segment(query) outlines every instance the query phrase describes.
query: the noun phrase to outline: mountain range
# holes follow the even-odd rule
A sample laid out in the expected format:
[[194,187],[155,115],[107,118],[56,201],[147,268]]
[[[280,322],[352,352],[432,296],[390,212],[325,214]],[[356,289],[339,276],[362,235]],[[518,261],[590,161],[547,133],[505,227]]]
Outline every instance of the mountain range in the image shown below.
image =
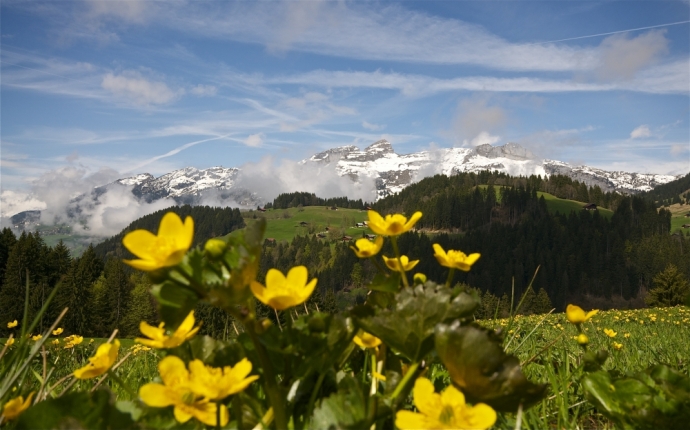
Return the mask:
[[[570,177],[591,186],[599,186],[604,192],[615,191],[627,194],[648,191],[659,185],[675,180],[681,176],[603,170],[587,166],[574,166],[564,162],[539,158],[523,147],[514,143],[508,143],[502,146],[481,145],[473,148],[442,148],[401,155],[395,152],[390,142],[380,139],[363,149],[353,146],[344,146],[326,150],[299,162],[306,168],[313,168],[314,172],[336,173],[342,177],[349,177],[353,183],[372,184],[371,200],[378,200],[390,194],[398,192],[410,184],[425,177],[439,174],[452,175],[459,172],[500,171],[515,176],[541,175],[546,176],[558,174]],[[145,173],[119,179],[111,183],[95,188],[91,196],[79,196],[73,201],[77,214],[79,204],[97,205],[99,196],[115,188],[129,189],[138,200],[150,203],[163,198],[170,198],[179,204],[230,204],[234,206],[253,207],[267,203],[267,196],[260,195],[254,190],[238,185],[238,177],[243,173],[239,168],[213,167],[206,169],[186,167],[158,177]],[[12,222],[35,218],[35,213],[28,217],[24,213],[15,215]]]
[[[346,146],[329,149],[300,162],[306,166],[314,164],[327,169],[333,169],[341,176],[346,176],[357,182],[365,178],[374,179],[376,200],[401,190],[411,183],[434,174],[452,175],[459,172],[500,171],[515,176],[541,175],[546,176],[558,174],[570,177],[591,186],[599,186],[604,192],[613,191],[624,193],[634,193],[652,190],[655,186],[677,179],[679,176],[604,170],[586,166],[573,166],[564,162],[539,158],[523,147],[512,142],[501,146],[481,145],[474,148],[445,148],[402,155],[396,153],[388,140],[380,140],[361,150],[355,146]],[[132,193],[148,202],[164,197],[170,197],[181,203],[193,203],[202,197],[212,195],[223,200],[231,198],[242,205],[251,206],[262,202],[262,197],[249,190],[235,187],[235,181],[240,172],[238,168],[213,167],[203,170],[190,167],[174,171],[156,178],[147,173],[117,180],[117,184],[132,187]]]

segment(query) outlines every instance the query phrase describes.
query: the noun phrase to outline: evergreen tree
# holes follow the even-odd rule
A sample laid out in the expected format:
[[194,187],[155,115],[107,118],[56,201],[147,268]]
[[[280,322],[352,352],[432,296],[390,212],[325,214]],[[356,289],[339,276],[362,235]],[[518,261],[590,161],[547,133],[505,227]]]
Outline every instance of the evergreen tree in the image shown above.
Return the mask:
[[547,292],[542,288],[540,288],[539,292],[538,292],[534,302],[533,309],[533,313],[538,314],[544,314],[549,312],[553,307],[550,299]]
[[4,278],[5,270],[9,256],[11,250],[17,241],[17,240],[14,234],[10,229],[5,227],[0,234],[0,290],[4,282]]
[[128,312],[124,317],[120,326],[122,331],[123,336],[135,337],[141,335],[139,328],[142,321],[144,321],[151,325],[157,325],[159,319],[155,300],[150,292],[151,284],[147,275],[143,273],[135,273],[131,275],[130,280],[134,287],[131,292],[130,297],[130,304]]
[[[37,302],[35,290],[40,290],[40,286],[45,282],[46,250],[43,242],[38,235],[23,233],[12,248],[8,256],[4,284],[0,292],[0,313],[6,321],[22,320],[24,311],[24,302],[26,291],[26,285],[28,279],[30,296],[29,309],[29,322],[34,318]],[[6,328],[0,326],[3,333],[7,332]]]
[[115,329],[121,329],[120,324],[127,313],[130,302],[130,294],[134,286],[130,280],[129,271],[120,258],[109,258],[104,267],[105,285],[104,303],[106,307],[106,311],[102,316],[103,322],[107,332],[111,332]]
[[680,273],[675,265],[669,264],[664,271],[660,273],[653,279],[654,287],[645,298],[645,302],[650,306],[655,307],[665,307],[683,304],[686,297],[690,292],[690,284],[686,278]]
[[70,308],[63,320],[63,327],[68,334],[90,335],[99,324],[90,319],[97,315],[93,310],[95,305],[91,297],[92,285],[100,276],[103,269],[103,263],[94,251],[93,246],[89,246],[80,258],[73,261],[64,279],[57,302],[59,309]]

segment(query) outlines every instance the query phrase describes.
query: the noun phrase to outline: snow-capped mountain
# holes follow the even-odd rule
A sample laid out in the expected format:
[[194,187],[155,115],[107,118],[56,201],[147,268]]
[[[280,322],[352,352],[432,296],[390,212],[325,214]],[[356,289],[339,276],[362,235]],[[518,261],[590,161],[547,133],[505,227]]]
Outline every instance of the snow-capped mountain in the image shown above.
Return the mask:
[[332,166],[342,176],[347,175],[356,181],[361,176],[372,176],[376,178],[377,198],[382,198],[389,194],[398,192],[411,183],[424,177],[436,174],[452,175],[461,172],[477,172],[485,170],[498,170],[514,176],[523,176],[536,175],[546,176],[557,174],[568,176],[592,186],[597,185],[605,192],[614,190],[625,193],[632,193],[649,190],[658,185],[677,179],[675,176],[621,172],[610,172],[585,166],[572,166],[567,163],[552,160],[540,159],[518,144],[510,143],[503,146],[480,145],[474,148],[444,148],[404,155],[396,154],[388,141],[380,140],[362,150],[354,146],[348,146],[330,149],[315,155],[303,162]]
[[206,199],[212,199],[216,201],[231,201],[243,206],[253,206],[260,202],[260,198],[249,191],[234,186],[236,178],[240,171],[236,168],[227,168],[219,166],[201,170],[191,167],[173,171],[157,178],[147,173],[120,179],[111,184],[106,185],[105,189],[114,186],[131,186],[133,194],[149,203],[162,198],[171,198],[180,204],[200,204]]

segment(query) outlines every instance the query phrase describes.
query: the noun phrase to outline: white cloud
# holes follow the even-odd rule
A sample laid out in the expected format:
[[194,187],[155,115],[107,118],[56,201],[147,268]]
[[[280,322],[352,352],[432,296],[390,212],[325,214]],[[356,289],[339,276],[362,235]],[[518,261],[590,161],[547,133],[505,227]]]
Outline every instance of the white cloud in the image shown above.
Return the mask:
[[492,135],[485,131],[481,131],[477,136],[470,140],[465,139],[463,142],[463,146],[469,146],[474,147],[485,144],[489,144],[492,145],[501,141],[500,136],[496,136]]
[[384,124],[380,124],[370,123],[366,121],[362,121],[362,127],[368,130],[373,131],[380,131],[384,129],[385,129],[386,125]]
[[172,90],[163,82],[150,80],[142,76],[139,72],[131,71],[126,71],[121,74],[117,75],[110,73],[105,74],[101,84],[102,88],[110,92],[118,97],[126,100],[136,105],[144,106],[162,104],[168,103],[176,98],[179,93]]
[[644,138],[651,137],[651,132],[648,126],[649,125],[641,125],[636,128],[630,133],[630,138],[633,139]]
[[197,96],[215,96],[218,90],[216,86],[200,84],[190,89],[190,93]]
[[496,131],[501,129],[506,123],[508,119],[507,113],[502,107],[489,105],[488,101],[486,97],[475,97],[462,100],[459,104],[456,114],[451,123],[451,137],[457,144],[462,143],[466,147],[469,143],[473,146],[485,143],[493,143],[498,142],[500,138],[491,134]]
[[114,1],[92,0],[86,0],[88,7],[88,15],[93,18],[102,17],[113,17],[118,18],[126,22],[137,23],[144,23],[148,11],[147,6],[148,1],[141,0],[122,0]]
[[690,143],[686,144],[675,144],[671,146],[670,153],[671,155],[676,156],[686,153],[690,153]]
[[47,207],[46,203],[36,198],[29,193],[19,191],[3,190],[0,195],[0,199],[2,211],[0,216],[5,217],[10,217],[18,213],[29,210],[42,210]]
[[256,133],[258,134],[253,134],[249,135],[247,139],[245,139],[243,143],[248,146],[251,147],[261,147],[263,143],[264,138],[264,134],[262,133]]
[[631,39],[625,34],[611,36],[603,40],[600,47],[601,52],[600,64],[596,70],[598,77],[607,80],[631,79],[640,70],[652,64],[668,52],[668,41],[665,36],[665,31],[650,31]]

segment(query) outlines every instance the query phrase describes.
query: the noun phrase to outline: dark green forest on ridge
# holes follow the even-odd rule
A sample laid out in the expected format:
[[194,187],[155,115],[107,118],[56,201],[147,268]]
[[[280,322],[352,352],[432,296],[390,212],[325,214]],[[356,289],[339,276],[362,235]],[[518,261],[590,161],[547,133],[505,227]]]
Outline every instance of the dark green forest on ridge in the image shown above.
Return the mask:
[[[571,301],[603,308],[644,306],[643,295],[654,287],[654,278],[672,263],[684,279],[690,278],[690,238],[670,233],[670,211],[657,208],[667,194],[627,196],[604,192],[565,177],[511,177],[500,173],[482,172],[427,178],[371,205],[382,214],[424,212],[417,231],[399,237],[400,252],[419,262],[413,272],[425,273],[429,279],[443,282],[449,273],[433,257],[432,244],[482,255],[469,273],[457,272],[453,281],[478,290],[484,302],[476,317],[481,318],[507,314],[511,295],[526,297],[522,313],[543,313],[555,308],[560,311]],[[239,209],[182,206],[159,211],[136,220],[122,232],[73,258],[62,242],[49,248],[37,233],[23,233],[18,238],[7,228],[0,233],[0,313],[8,321],[22,318],[27,278],[29,283],[29,315],[36,315],[56,287],[60,287],[36,331],[45,330],[65,306],[70,309],[60,324],[67,333],[102,338],[118,328],[122,336],[137,336],[139,321],[158,322],[157,310],[149,292],[151,285],[146,274],[134,270],[120,261],[131,256],[120,244],[125,233],[140,228],[156,232],[161,218],[168,211],[195,218],[195,247],[212,237],[223,236],[245,226]],[[318,288],[306,307],[330,312],[367,299],[364,286],[378,271],[372,261],[357,259],[347,242],[332,242],[312,236],[297,236],[290,242],[268,243],[263,247],[259,280],[263,282],[269,267],[285,272],[295,265],[306,265],[311,277],[318,277]],[[610,220],[595,211],[549,213],[544,197],[538,197],[537,191],[547,192],[561,198],[592,202],[615,211]],[[367,203],[344,199],[321,199],[309,193],[282,194],[273,204],[277,208],[311,205],[366,207]],[[197,316],[204,321],[202,331],[222,337],[234,328],[228,315],[217,309],[202,305],[197,308]],[[381,253],[392,257],[391,244],[387,241]],[[670,194],[686,185],[669,184]],[[268,309],[260,309],[266,316],[276,318]],[[0,328],[0,336],[5,335],[4,322]],[[526,288],[534,276],[533,289]]]

